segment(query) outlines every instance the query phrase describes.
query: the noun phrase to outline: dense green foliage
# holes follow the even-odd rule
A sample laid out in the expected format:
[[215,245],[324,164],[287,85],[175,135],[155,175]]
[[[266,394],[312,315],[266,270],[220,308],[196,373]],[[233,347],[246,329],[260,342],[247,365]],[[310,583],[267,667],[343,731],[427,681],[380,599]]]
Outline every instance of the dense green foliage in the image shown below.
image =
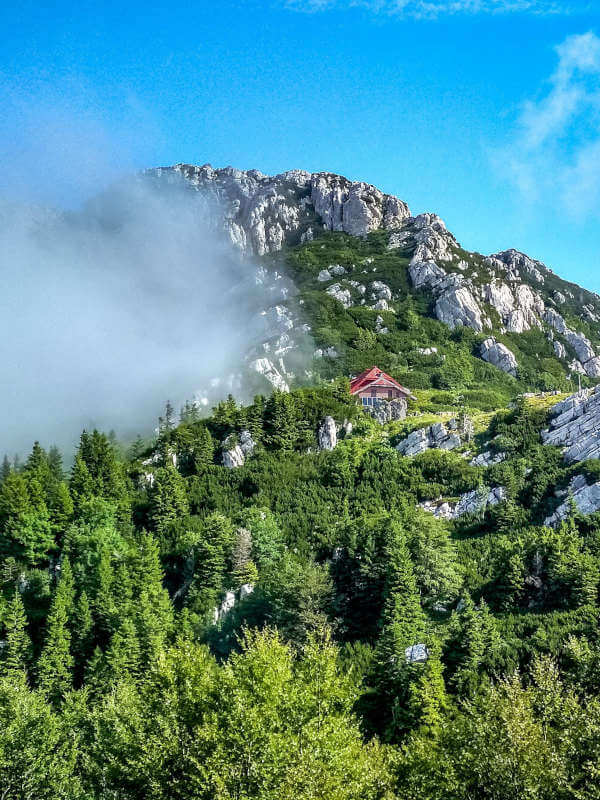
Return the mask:
[[[388,252],[377,233],[363,240],[333,234],[287,253],[319,345],[339,347],[340,359],[320,362],[313,385],[239,404],[231,396],[204,418],[188,404],[177,422],[168,406],[154,442],[122,448],[99,431],[84,432],[67,475],[57,450],[46,451],[36,443],[24,464],[4,463],[0,477],[0,794],[1,798],[274,800],[491,799],[597,799],[600,746],[600,517],[573,515],[556,529],[542,524],[578,471],[598,480],[600,462],[565,467],[559,450],[540,444],[550,398],[519,399],[522,389],[548,388],[545,370],[566,390],[570,387],[534,334],[518,340],[523,372],[516,381],[473,356],[478,337],[467,329],[452,332],[426,315],[428,298],[411,293],[399,263],[407,254]],[[346,309],[317,289],[315,272],[331,261],[357,264],[366,256],[405,298],[394,316],[383,313],[389,334],[375,332],[375,312],[365,308]],[[407,419],[380,426],[349,396],[347,375],[377,363],[415,390]],[[476,436],[454,452],[431,450],[413,458],[402,457],[393,445],[408,432],[455,415],[471,417]],[[492,486],[506,487],[505,501],[449,522],[429,514],[418,504]],[[243,466],[227,470],[220,459],[249,430],[256,447]],[[326,414],[337,421],[341,438],[333,451],[318,451],[317,430]],[[487,468],[471,466],[469,456],[486,449],[507,453],[505,460]],[[434,344],[439,354],[417,360],[415,348]],[[426,659],[409,660],[417,644]]]

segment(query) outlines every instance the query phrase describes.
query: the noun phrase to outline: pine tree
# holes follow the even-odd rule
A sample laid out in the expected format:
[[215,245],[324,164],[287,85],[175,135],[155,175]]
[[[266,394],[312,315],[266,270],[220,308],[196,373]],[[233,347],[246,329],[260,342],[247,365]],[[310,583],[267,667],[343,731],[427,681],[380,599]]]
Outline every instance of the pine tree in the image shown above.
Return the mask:
[[199,431],[193,443],[194,465],[196,472],[201,473],[205,468],[213,463],[215,446],[211,435],[208,429],[203,426]]
[[47,459],[50,470],[55,479],[60,482],[65,479],[65,475],[63,467],[63,462],[62,455],[58,447],[55,445],[49,448]]
[[142,655],[140,646],[135,626],[131,618],[124,618],[113,636],[105,657],[105,667],[103,676],[104,688],[106,689],[124,679],[137,680],[141,672],[142,665],[148,667],[148,662]]
[[115,598],[113,594],[113,586],[116,584],[109,546],[104,546],[101,551],[96,568],[94,584],[94,596],[92,604],[94,618],[96,625],[96,633],[102,645],[106,644],[115,629],[116,611]]
[[425,619],[420,603],[413,568],[403,530],[395,524],[390,531],[386,552],[388,564],[388,571],[385,602],[382,617],[382,626],[375,653],[375,683],[382,706],[382,714],[391,714],[386,732],[389,739],[395,739],[400,731],[406,727],[410,682],[418,673],[420,666],[407,663],[406,652],[409,647],[422,643],[425,631]]
[[250,531],[246,528],[238,528],[236,536],[236,540],[233,551],[232,560],[232,575],[235,587],[248,583],[254,583],[258,578],[256,566],[252,560],[252,536]]
[[79,683],[82,679],[86,664],[92,653],[93,635],[93,621],[91,609],[87,594],[84,590],[80,595],[75,606],[73,615],[72,636],[72,650],[74,655],[76,676]]
[[77,504],[93,495],[118,502],[124,499],[126,492],[123,470],[117,459],[115,449],[108,437],[95,429],[91,434],[84,431],[81,436],[80,443],[71,478],[71,492]]
[[262,442],[264,434],[263,418],[265,406],[265,399],[261,394],[254,397],[253,404],[247,409],[246,416],[246,425],[255,443]]
[[0,469],[0,483],[2,483],[8,476],[11,472],[12,468],[10,460],[7,454],[5,454],[3,460],[2,465]]
[[439,734],[443,720],[449,706],[449,702],[446,692],[443,676],[443,666],[440,659],[439,649],[431,646],[428,651],[428,660],[423,666],[415,681],[410,684],[409,695],[409,716],[413,725],[418,725],[427,736],[435,737]]
[[74,511],[74,506],[68,486],[64,481],[55,481],[48,493],[47,501],[49,517],[55,531],[62,533],[72,518]]
[[298,435],[298,417],[293,396],[286,392],[275,391],[267,402],[265,409],[265,435],[267,444],[273,449],[288,452],[294,448]]
[[58,703],[73,686],[73,677],[72,673],[74,662],[71,652],[71,635],[69,623],[73,615],[73,603],[74,595],[73,578],[69,562],[66,558],[61,564],[61,576],[51,606],[47,621],[47,631],[45,644],[38,662],[38,677],[40,687],[54,704]]
[[150,519],[153,527],[159,534],[166,530],[171,523],[189,514],[189,508],[185,488],[185,481],[175,467],[168,465],[157,470],[155,474],[155,479],[151,494]]
[[91,498],[94,492],[94,483],[84,459],[78,454],[75,459],[71,474],[70,485],[70,492],[76,507],[80,508],[83,503]]
[[28,661],[30,649],[30,641],[26,628],[27,620],[23,604],[19,594],[16,589],[14,595],[7,605],[4,623],[6,632],[5,638],[6,642],[2,654],[2,667],[8,675],[17,676],[24,676]]
[[155,660],[163,648],[167,638],[173,627],[173,610],[169,596],[163,585],[163,573],[157,541],[147,532],[141,536],[135,567],[134,587],[137,598],[134,609],[135,624],[143,663],[147,664]]

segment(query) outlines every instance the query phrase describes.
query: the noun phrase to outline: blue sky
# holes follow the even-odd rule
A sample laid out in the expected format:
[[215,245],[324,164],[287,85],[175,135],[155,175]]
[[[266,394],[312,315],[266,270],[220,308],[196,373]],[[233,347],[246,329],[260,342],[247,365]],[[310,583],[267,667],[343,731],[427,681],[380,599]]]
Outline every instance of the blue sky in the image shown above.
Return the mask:
[[256,168],[271,174],[295,167],[336,172],[370,182],[405,199],[414,212],[437,211],[466,248],[489,252],[514,246],[543,261],[564,276],[600,291],[600,13],[583,0],[296,0],[155,3],[23,0],[0,8],[0,189],[39,201],[74,205],[117,175],[134,168],[185,162]]

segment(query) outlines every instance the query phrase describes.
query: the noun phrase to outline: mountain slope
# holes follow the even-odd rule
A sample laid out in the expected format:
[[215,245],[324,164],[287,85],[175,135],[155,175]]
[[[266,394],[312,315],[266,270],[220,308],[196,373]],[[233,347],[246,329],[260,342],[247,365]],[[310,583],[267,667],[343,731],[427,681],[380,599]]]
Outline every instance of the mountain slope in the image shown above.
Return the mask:
[[[470,356],[481,358],[516,378],[526,388],[567,388],[576,384],[579,375],[594,379],[600,376],[600,297],[558,277],[542,263],[510,248],[487,257],[463,250],[440,218],[433,214],[411,216],[406,203],[367,184],[354,182],[330,173],[309,173],[293,170],[271,178],[254,171],[179,165],[148,171],[144,177],[158,183],[182,185],[213,204],[208,206],[215,223],[244,254],[258,256],[276,278],[282,273],[293,279],[301,295],[288,302],[285,297],[264,312],[275,317],[281,329],[265,339],[263,346],[251,354],[253,364],[278,386],[306,377],[287,364],[296,347],[306,348],[307,325],[311,325],[317,357],[343,356],[337,370],[317,364],[309,366],[308,373],[335,374],[368,366],[368,361],[351,353],[353,337],[373,359],[376,355],[401,376],[416,365],[396,336],[413,332],[417,350],[427,349],[445,336],[434,328],[425,333],[405,320],[410,303],[418,316],[437,319],[451,330],[470,328],[477,336],[457,332],[455,340],[468,339]],[[418,366],[428,373],[433,362],[425,357]],[[338,320],[334,326],[325,324],[327,309]],[[395,363],[381,353],[395,354],[401,362]]]

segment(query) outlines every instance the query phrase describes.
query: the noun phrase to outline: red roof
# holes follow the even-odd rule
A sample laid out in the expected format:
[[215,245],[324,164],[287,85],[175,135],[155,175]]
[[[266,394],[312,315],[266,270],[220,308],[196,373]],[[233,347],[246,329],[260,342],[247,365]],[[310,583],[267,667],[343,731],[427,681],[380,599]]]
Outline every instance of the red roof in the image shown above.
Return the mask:
[[350,385],[350,391],[352,395],[356,394],[360,391],[373,386],[392,386],[409,396],[411,395],[411,392],[396,381],[392,377],[375,366],[352,379]]

